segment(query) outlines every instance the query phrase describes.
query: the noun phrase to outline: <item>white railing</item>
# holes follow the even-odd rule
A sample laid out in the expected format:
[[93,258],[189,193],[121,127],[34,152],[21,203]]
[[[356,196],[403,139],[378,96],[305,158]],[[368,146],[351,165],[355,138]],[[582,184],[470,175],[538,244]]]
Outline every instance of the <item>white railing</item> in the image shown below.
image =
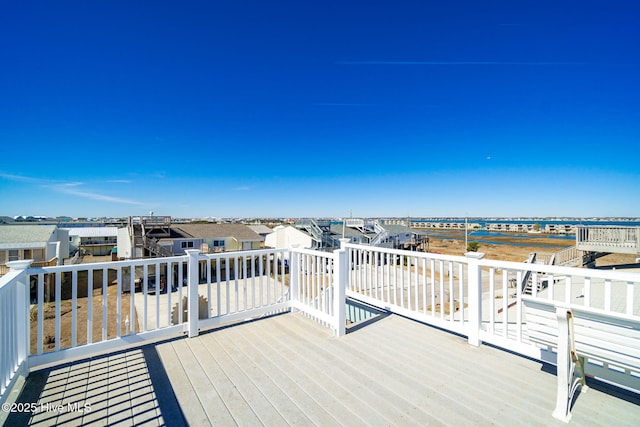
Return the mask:
[[121,345],[130,342],[183,332],[196,335],[199,328],[245,319],[290,308],[288,293],[288,277],[285,266],[290,256],[285,250],[259,250],[201,255],[198,250],[191,250],[184,256],[146,259],[32,269],[26,271],[32,285],[31,330],[31,364],[36,365]]
[[484,341],[529,356],[547,360],[548,356],[529,341],[522,301],[522,278],[530,275],[533,296],[624,315],[640,322],[640,274],[633,273],[485,260],[472,253],[465,257],[406,251],[351,244],[342,239],[342,249],[330,253],[294,248],[290,250],[262,250],[202,255],[198,250],[189,250],[185,256],[27,269],[11,272],[0,279],[0,375],[3,399],[18,376],[39,365],[142,342],[148,339],[185,333],[196,337],[199,329],[295,309],[332,328],[338,336],[345,334],[346,314],[346,297],[467,336],[470,344],[477,345]]
[[465,257],[413,252],[347,244],[351,272],[348,278],[347,296],[390,311],[467,336],[471,344],[483,341],[532,357],[551,360],[529,341],[522,307],[523,279],[530,276],[532,295],[614,313],[621,313],[637,320],[640,329],[640,292],[635,289],[640,286],[640,274],[634,273],[487,260]]
[[536,252],[532,254],[535,256],[529,262],[546,265],[551,265],[554,259],[554,255],[555,254],[551,253]]
[[576,236],[576,244],[579,250],[608,252],[606,251],[640,254],[640,227],[608,226],[578,226]]
[[[335,262],[342,252],[329,253],[296,249],[292,251],[270,249],[204,255],[193,249],[184,256],[24,269],[29,261],[20,263],[22,271],[11,271],[0,280],[0,328],[2,395],[13,385],[15,376],[32,367],[87,355],[94,352],[113,349],[154,338],[184,333],[195,336],[199,329],[295,309],[303,312],[335,330],[339,334],[344,334],[344,307],[344,294],[333,289],[341,275]],[[24,322],[20,329],[16,323]],[[335,320],[340,314],[342,321]]]
[[[287,250],[266,250],[219,253],[198,256],[200,282],[198,294],[202,304],[206,301],[206,318],[201,314],[200,327],[206,327],[228,322],[242,320],[289,309],[289,266],[291,254]],[[188,317],[188,310],[182,316]]]
[[561,266],[566,265],[579,264],[575,266],[581,266],[582,262],[582,251],[579,251],[576,246],[571,246],[559,251],[555,253],[554,262],[555,265],[559,265]]
[[359,228],[363,228],[365,225],[365,220],[361,218],[345,218],[347,219],[344,219],[346,227]]
[[24,273],[24,268],[28,267],[30,261],[15,261],[7,263],[7,267],[13,269],[0,279],[0,403],[4,403],[10,390],[20,377],[28,375],[28,347],[27,342],[24,338],[28,335],[28,320],[27,309],[29,301],[28,296],[28,282]]
[[319,253],[315,251],[301,249],[292,253],[290,276],[293,285],[291,289],[291,298],[293,306],[297,308],[306,308],[306,312],[315,319],[328,326],[333,324],[334,302],[335,293],[333,291],[335,268],[334,255],[330,253]]
[[409,252],[401,250],[346,244],[349,255],[349,282],[347,286],[347,295],[377,307],[422,320],[429,319],[431,323],[461,333],[465,333],[464,310],[461,310],[461,302],[465,301],[465,292],[466,258],[427,253]]

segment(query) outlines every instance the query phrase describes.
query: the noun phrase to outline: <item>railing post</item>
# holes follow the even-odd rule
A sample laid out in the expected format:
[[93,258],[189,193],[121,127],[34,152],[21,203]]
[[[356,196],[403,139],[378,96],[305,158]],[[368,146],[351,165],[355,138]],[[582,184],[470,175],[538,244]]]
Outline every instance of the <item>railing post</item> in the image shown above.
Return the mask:
[[27,260],[22,260],[7,262],[5,266],[18,273],[17,290],[15,303],[16,315],[15,322],[16,326],[15,335],[17,338],[17,362],[23,365],[23,374],[26,376],[29,372],[29,367],[27,361],[30,350],[30,335],[29,322],[30,317],[28,312],[30,301],[30,289],[29,282],[26,275],[26,271],[34,260],[31,259]]
[[188,256],[187,270],[188,282],[188,337],[194,337],[198,336],[199,306],[199,296],[198,292],[199,278],[199,259],[200,250],[197,249],[185,250]]
[[299,246],[298,244],[294,244],[290,246],[289,253],[290,260],[289,261],[289,292],[291,305],[293,308],[293,304],[299,300],[299,273],[300,269],[299,264],[299,258],[298,254],[296,250]]
[[482,316],[482,282],[480,260],[484,257],[484,253],[474,252],[468,252],[464,254],[468,259],[468,290],[469,324],[468,343],[474,346],[478,346],[481,344],[480,335]]
[[348,281],[349,273],[348,252],[345,246],[351,239],[344,238],[340,240],[340,249],[334,252],[335,259],[333,283],[334,292],[333,307],[335,325],[334,328],[336,336],[343,336],[346,332],[346,289]]

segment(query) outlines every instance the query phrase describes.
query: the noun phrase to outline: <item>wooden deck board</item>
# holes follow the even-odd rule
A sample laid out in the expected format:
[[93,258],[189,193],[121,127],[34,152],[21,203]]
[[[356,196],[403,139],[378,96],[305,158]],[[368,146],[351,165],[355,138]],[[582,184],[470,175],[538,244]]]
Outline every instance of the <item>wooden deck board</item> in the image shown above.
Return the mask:
[[[202,415],[199,410],[203,410],[206,417],[211,425],[233,425],[233,418],[224,400],[224,397],[220,395],[216,387],[212,384],[211,379],[205,372],[204,368],[198,361],[192,352],[186,340],[177,340],[169,347],[173,347],[177,358],[182,366],[182,371],[168,371],[169,379],[172,385],[176,382],[188,382],[182,386],[185,388],[192,387],[188,395],[183,395],[176,392],[176,396],[190,424],[194,423],[198,426]],[[190,414],[192,410],[198,414],[198,420],[193,422],[190,418]],[[162,352],[162,345],[159,350]],[[164,366],[174,366],[170,364]]]
[[[434,418],[417,403],[425,397],[420,390],[410,390],[400,381],[392,375],[386,375],[390,371],[378,370],[370,361],[374,358],[370,356],[375,350],[368,354],[363,354],[350,345],[346,349],[339,340],[331,339],[326,341],[326,334],[324,345],[306,344],[310,360],[314,365],[324,367],[327,360],[332,369],[322,368],[322,375],[328,375],[339,380],[350,393],[357,395],[375,412],[393,425],[400,423],[404,425],[422,425],[435,422]],[[279,326],[287,331],[289,336],[293,336],[300,339],[310,325],[308,319],[301,319],[301,322],[284,322]],[[385,378],[384,393],[380,393],[381,389],[380,378]],[[400,408],[413,408],[407,412]],[[321,338],[323,334],[319,334],[315,338]],[[387,368],[392,370],[392,365]],[[319,341],[314,338],[313,342]]]
[[210,419],[204,408],[203,400],[208,400],[206,403],[207,407],[214,409],[214,414],[221,413],[226,409],[220,400],[216,400],[213,396],[207,397],[214,394],[213,389],[206,390],[201,397],[198,393],[198,391],[187,374],[190,366],[197,370],[197,365],[193,363],[193,357],[187,354],[182,354],[179,356],[175,346],[168,346],[158,345],[158,352],[163,365],[167,367],[170,381],[185,417],[194,425],[202,426],[211,425]]
[[[398,379],[416,389],[425,388],[433,394],[433,385],[439,384],[446,385],[448,393],[440,398],[442,404],[452,401],[465,402],[470,394],[475,396],[471,409],[481,419],[499,410],[503,410],[506,422],[511,416],[514,422],[523,420],[527,415],[515,414],[511,403],[513,386],[519,383],[525,388],[540,385],[537,381],[532,385],[530,379],[522,377],[522,368],[511,369],[509,364],[503,365],[496,363],[491,352],[486,351],[485,347],[474,348],[468,345],[465,340],[451,335],[446,343],[425,339],[411,327],[399,329],[392,322],[381,322],[375,335],[364,332],[357,334],[358,340],[357,348],[378,349],[376,345],[381,340],[390,344],[380,351],[366,355],[383,371],[388,370],[392,377]],[[534,393],[528,403],[531,408],[552,404],[554,400],[545,394],[546,387],[538,387],[539,393]],[[472,356],[473,364],[451,364],[464,352]],[[436,396],[431,396],[429,401],[423,404],[432,406],[435,411],[438,406]],[[492,396],[488,399],[482,399],[489,383],[491,384]],[[408,364],[398,365],[398,360],[410,360]],[[428,326],[417,324],[412,326],[423,328]],[[472,376],[472,383],[467,379]]]
[[[368,331],[362,330],[344,338],[351,341],[348,346],[348,350],[362,368],[360,371],[367,372],[377,378],[385,378],[385,392],[405,396],[409,403],[419,408],[430,417],[440,417],[441,422],[451,424],[465,423],[471,420],[490,422],[491,416],[503,403],[496,399],[487,402],[482,399],[483,385],[476,382],[469,382],[464,366],[450,363],[455,357],[449,354],[448,348],[440,353],[423,354],[424,350],[434,348],[434,342],[421,342],[415,339],[404,339],[395,335],[392,331],[397,329],[398,324],[391,318],[380,320],[375,335],[380,341],[368,341]],[[456,350],[476,352],[480,350],[468,346],[464,341],[451,335],[452,344],[462,341],[462,347]],[[460,404],[460,408],[454,413],[443,414],[441,408]],[[473,405],[465,405],[470,395],[474,395]],[[403,326],[423,328],[427,326],[416,324]],[[435,343],[435,348],[444,347],[439,343]],[[339,351],[346,346],[338,346],[335,351]],[[434,420],[428,418],[419,420],[423,422]],[[383,332],[387,326],[391,326],[387,333]],[[453,344],[453,354],[457,346]],[[380,346],[381,340],[386,345]]]
[[[250,384],[244,371],[230,358],[225,354],[224,350],[214,345],[208,345],[205,339],[198,340],[187,340],[187,344],[200,364],[218,394],[231,414],[235,422],[240,425],[250,425],[267,424],[282,425],[282,419],[258,391]],[[243,356],[239,355],[239,362],[244,365]]]
[[[129,425],[342,425],[346,426],[373,425],[566,425],[551,416],[555,401],[556,376],[542,369],[543,364],[488,346],[472,347],[462,338],[395,315],[381,318],[340,338],[333,337],[330,331],[298,313],[279,315],[201,333],[197,338],[180,337],[33,372],[29,377],[18,402],[45,404],[89,403],[92,411],[85,413],[42,413],[34,415],[9,414],[6,425],[75,425],[87,423]],[[602,386],[596,385],[579,396],[573,410],[572,424],[595,426],[640,426],[640,398],[636,395],[617,396],[615,391],[602,392]]]
[[[256,392],[260,392],[261,397],[267,400],[272,407],[279,415],[280,419],[270,421],[267,425],[275,425],[276,420],[279,424],[292,425],[306,425],[312,423],[311,419],[305,415],[288,394],[284,391],[282,385],[286,383],[278,374],[278,364],[282,363],[282,359],[275,360],[269,360],[256,349],[249,345],[242,345],[243,337],[237,337],[233,340],[226,339],[224,334],[209,334],[202,339],[207,343],[208,349],[214,347],[226,353],[226,358],[245,360],[250,363],[245,363],[244,369],[249,384],[245,384],[245,387],[255,387]],[[259,414],[260,419],[264,422],[264,417]]]
[[[300,340],[279,322],[277,329],[280,333],[278,338],[272,337],[268,331],[258,328],[251,332],[262,337],[263,345],[267,345],[270,340],[273,346],[271,351],[282,354],[288,362],[292,375],[296,375],[297,382],[306,389],[313,390],[314,398],[326,400],[322,408],[331,408],[331,412],[337,407],[344,405],[348,408],[352,407],[365,418],[365,424],[369,424],[375,421],[386,420],[390,418],[389,414],[398,415],[397,411],[389,407],[388,403],[376,404],[373,392],[374,388],[370,387],[363,392],[362,385],[352,380],[352,371],[346,374],[341,371],[337,371],[335,367],[342,364],[335,355],[328,355],[314,346],[300,344],[305,342]],[[344,411],[340,418],[340,422],[350,425],[363,421],[355,414]],[[324,338],[330,337],[330,331],[323,329]],[[314,329],[316,324],[310,324]]]
[[[299,357],[291,359],[292,363],[303,364],[299,368],[303,370],[308,370],[313,379],[317,377],[331,379],[334,384],[329,386],[329,390],[341,390],[348,405],[357,405],[377,418],[385,420],[392,424],[404,416],[410,419],[404,421],[406,425],[412,420],[398,408],[403,406],[406,402],[402,402],[402,399],[392,395],[382,401],[376,393],[376,379],[363,372],[347,359],[341,359],[342,355],[334,351],[330,340],[327,346],[308,345],[296,351]],[[288,322],[284,322],[277,326],[288,332],[287,334],[294,342],[298,340],[297,332],[293,329],[286,328]],[[414,424],[418,420],[413,420]]]
[[329,423],[333,425],[341,424],[346,425],[347,420],[350,420],[350,425],[366,425],[363,419],[358,418],[355,412],[350,411],[349,406],[351,397],[346,389],[336,388],[336,383],[326,376],[319,377],[312,375],[312,367],[309,363],[304,362],[305,358],[291,349],[281,345],[279,341],[271,339],[266,339],[259,329],[248,329],[246,334],[243,338],[243,344],[248,346],[255,354],[259,354],[261,358],[268,359],[273,368],[273,372],[277,372],[278,385],[284,382],[295,385],[295,390],[284,387],[282,391],[295,400],[294,404],[299,405],[304,402],[300,401],[298,393],[303,393],[307,402],[313,406],[305,405],[305,416],[316,424],[320,423],[325,424]]

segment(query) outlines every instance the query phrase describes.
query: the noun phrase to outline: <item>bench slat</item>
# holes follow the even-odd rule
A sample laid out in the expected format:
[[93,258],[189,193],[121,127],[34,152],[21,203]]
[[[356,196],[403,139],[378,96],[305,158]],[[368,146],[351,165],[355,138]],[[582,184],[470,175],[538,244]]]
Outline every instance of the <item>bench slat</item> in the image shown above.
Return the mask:
[[[614,366],[640,372],[640,322],[623,313],[604,313],[596,309],[581,307],[570,307],[573,314],[575,348],[579,355]],[[555,311],[555,301],[523,299],[529,338],[533,342],[548,348],[557,349],[558,333],[558,324]]]

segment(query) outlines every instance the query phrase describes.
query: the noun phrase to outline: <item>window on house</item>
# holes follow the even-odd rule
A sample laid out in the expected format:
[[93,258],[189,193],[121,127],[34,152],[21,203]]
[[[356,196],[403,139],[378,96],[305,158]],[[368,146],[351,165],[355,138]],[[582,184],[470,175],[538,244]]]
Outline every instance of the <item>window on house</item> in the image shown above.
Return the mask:
[[213,242],[212,242],[214,247],[223,247],[225,245],[225,241],[223,240],[213,240]]
[[19,260],[19,251],[17,250],[9,250],[9,261],[14,261]]
[[189,248],[193,248],[194,246],[194,242],[192,241],[187,241],[185,242],[181,242],[181,248],[185,249]]

